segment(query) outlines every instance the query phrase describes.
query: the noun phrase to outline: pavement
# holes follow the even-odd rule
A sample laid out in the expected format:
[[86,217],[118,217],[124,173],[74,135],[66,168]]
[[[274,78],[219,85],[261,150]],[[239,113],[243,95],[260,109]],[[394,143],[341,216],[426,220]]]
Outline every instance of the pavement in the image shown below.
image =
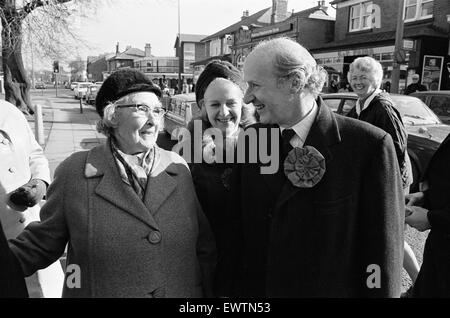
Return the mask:
[[[96,131],[96,122],[100,119],[93,106],[83,104],[81,113],[79,101],[73,98],[70,90],[64,90],[63,92],[59,92],[58,97],[48,95],[44,96],[32,94],[32,104],[42,104],[43,113],[45,142],[43,146],[44,152],[49,162],[52,178],[55,169],[61,162],[75,152],[88,150],[106,141],[106,137]],[[34,130],[35,125],[33,116],[28,116],[31,128]]]

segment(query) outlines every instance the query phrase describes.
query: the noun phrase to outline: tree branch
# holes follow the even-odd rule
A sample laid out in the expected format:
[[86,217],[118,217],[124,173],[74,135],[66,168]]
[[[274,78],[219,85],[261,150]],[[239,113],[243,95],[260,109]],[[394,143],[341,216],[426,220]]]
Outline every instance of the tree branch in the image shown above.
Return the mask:
[[71,1],[73,0],[32,0],[32,1],[23,6],[22,10],[23,18],[37,8],[47,5],[54,4],[56,5],[66,3]]

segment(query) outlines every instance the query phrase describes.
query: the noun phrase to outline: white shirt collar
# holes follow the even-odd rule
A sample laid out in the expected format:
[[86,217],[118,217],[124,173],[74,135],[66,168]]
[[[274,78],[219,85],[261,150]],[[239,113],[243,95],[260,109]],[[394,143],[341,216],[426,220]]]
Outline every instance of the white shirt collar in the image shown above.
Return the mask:
[[311,128],[315,120],[318,110],[318,106],[314,100],[314,105],[307,115],[303,118],[297,123],[291,127],[280,127],[280,133],[282,133],[284,129],[290,128],[294,130],[296,134],[292,138],[289,143],[294,147],[302,148],[304,144]]
[[356,102],[356,110],[358,117],[362,111],[368,107],[368,106],[375,97],[377,95],[383,91],[380,89],[376,89],[366,100],[364,103],[363,107],[361,109],[360,100],[359,98]]

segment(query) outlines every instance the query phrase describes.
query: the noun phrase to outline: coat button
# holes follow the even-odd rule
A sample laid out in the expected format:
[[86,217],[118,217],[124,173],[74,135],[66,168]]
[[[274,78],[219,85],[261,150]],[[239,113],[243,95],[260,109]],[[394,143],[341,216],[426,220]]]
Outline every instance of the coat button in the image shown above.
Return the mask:
[[148,236],[148,241],[153,244],[156,244],[160,242],[162,237],[161,233],[158,231],[152,231]]
[[15,172],[15,168],[13,167],[11,167],[7,170],[11,173],[14,173]]

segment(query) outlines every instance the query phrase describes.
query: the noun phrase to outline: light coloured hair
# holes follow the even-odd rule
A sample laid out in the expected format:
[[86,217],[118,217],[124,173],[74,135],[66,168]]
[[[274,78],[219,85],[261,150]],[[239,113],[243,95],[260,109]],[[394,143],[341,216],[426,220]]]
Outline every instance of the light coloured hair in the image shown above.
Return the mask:
[[316,62],[308,50],[298,43],[288,38],[283,37],[264,41],[257,45],[251,53],[256,55],[259,54],[269,56],[273,62],[273,70],[276,76],[280,78],[296,75],[300,78],[301,88],[308,89],[315,97],[320,93],[327,78],[327,72],[320,66]]
[[373,58],[367,56],[365,57],[360,57],[354,60],[350,65],[349,71],[347,75],[348,82],[351,82],[351,77],[354,71],[358,70],[367,74],[369,79],[374,85],[375,87],[380,88],[382,82],[383,74],[383,69],[381,64]]
[[[96,127],[97,131],[103,134],[108,138],[114,135],[114,129],[120,124],[117,120],[116,112],[118,103],[119,102],[129,103],[133,94],[136,93],[132,93],[121,98],[114,103],[110,103],[104,108],[103,113],[103,117],[96,123]],[[160,130],[163,126],[163,121],[162,118],[158,124]]]

